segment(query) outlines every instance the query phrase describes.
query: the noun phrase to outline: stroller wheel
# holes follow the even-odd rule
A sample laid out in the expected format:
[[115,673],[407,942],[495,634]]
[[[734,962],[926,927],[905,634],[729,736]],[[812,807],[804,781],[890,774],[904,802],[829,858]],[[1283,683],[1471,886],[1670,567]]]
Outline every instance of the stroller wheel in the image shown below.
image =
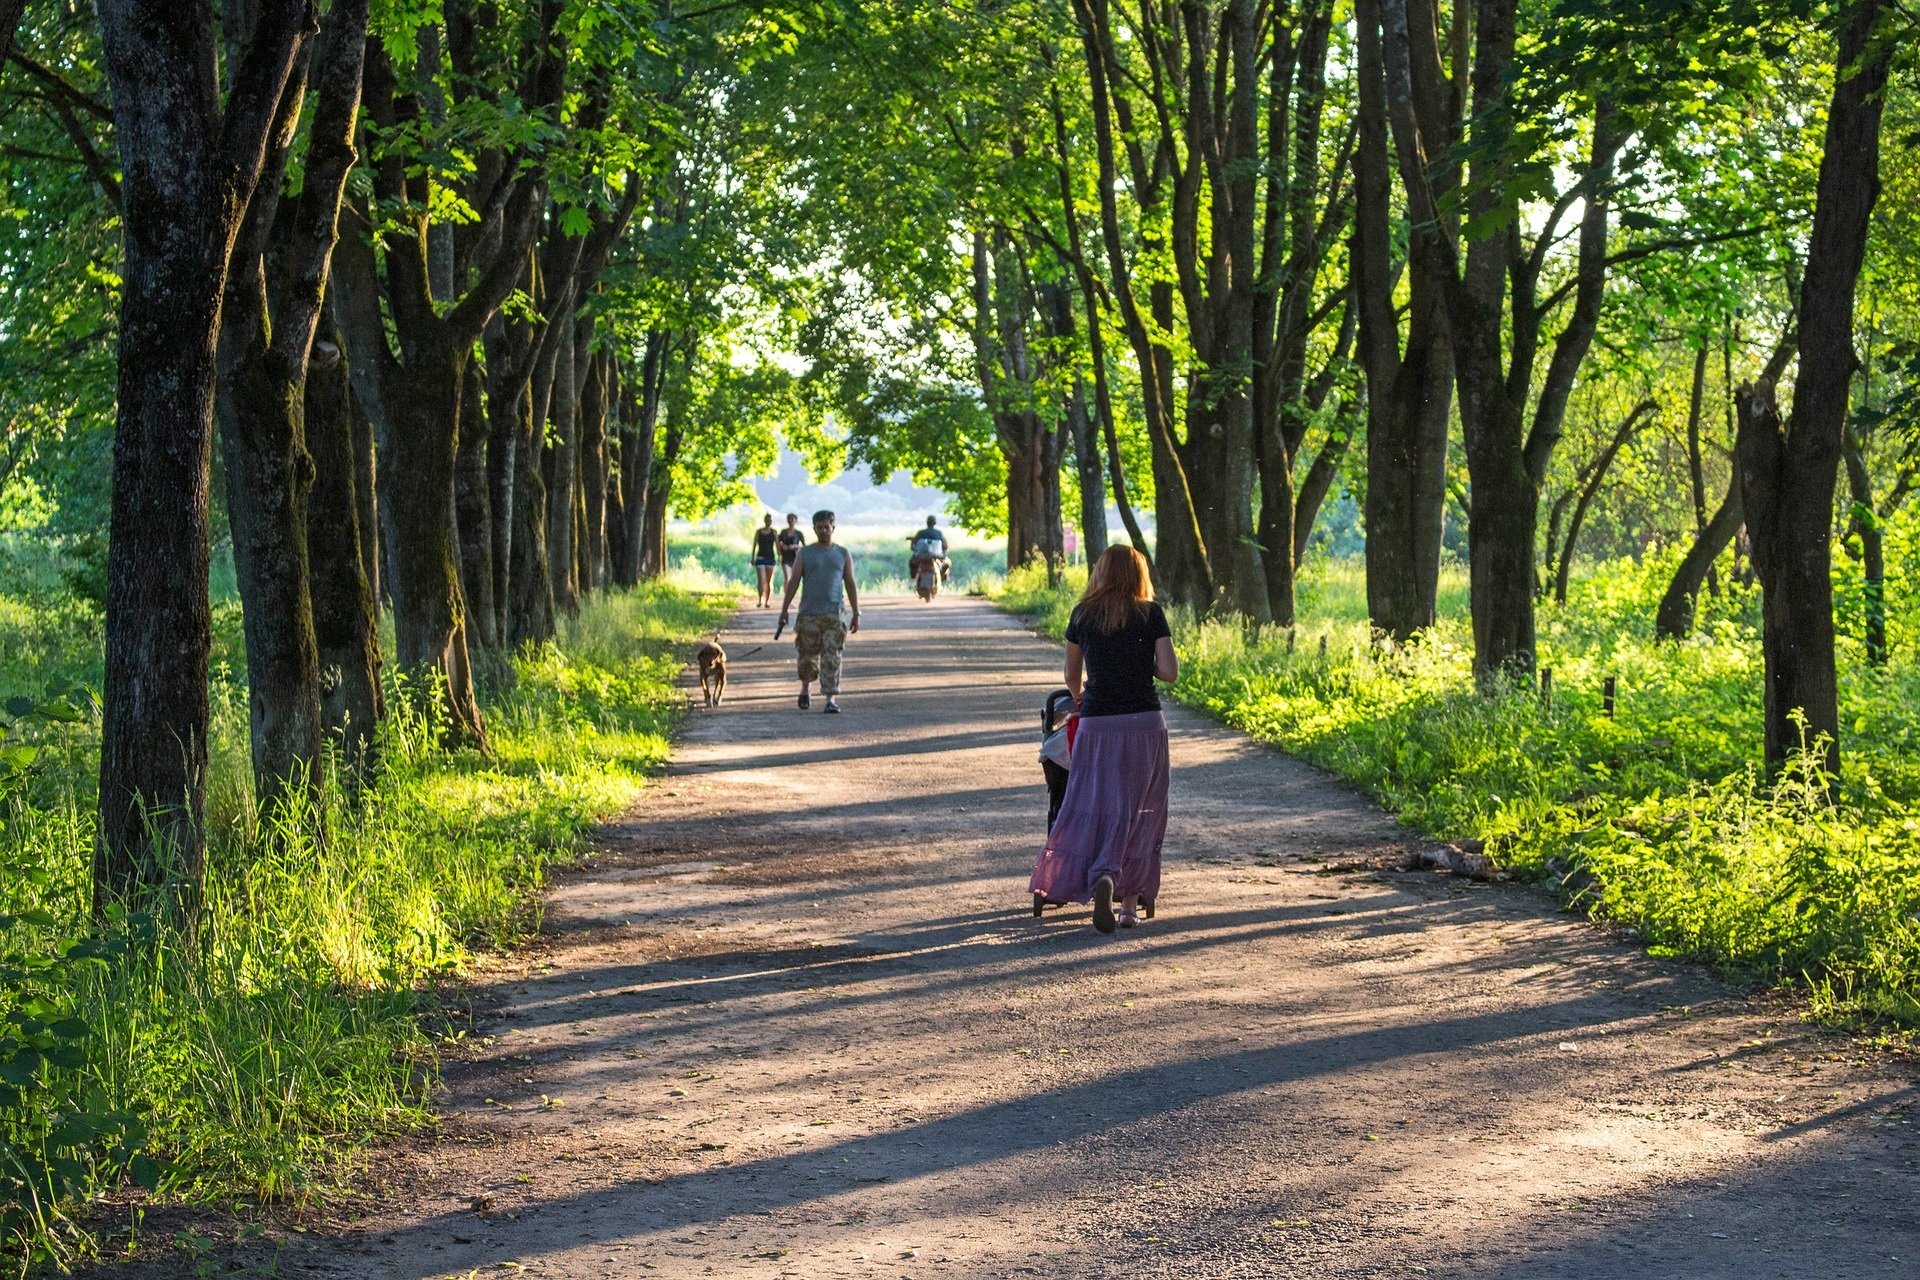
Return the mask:
[[1046,904],[1046,900],[1044,896],[1035,892],[1032,896],[1032,912],[1034,917],[1038,918],[1042,916]]
[[1155,903],[1153,898],[1143,898],[1139,901],[1145,918],[1152,919],[1155,913]]

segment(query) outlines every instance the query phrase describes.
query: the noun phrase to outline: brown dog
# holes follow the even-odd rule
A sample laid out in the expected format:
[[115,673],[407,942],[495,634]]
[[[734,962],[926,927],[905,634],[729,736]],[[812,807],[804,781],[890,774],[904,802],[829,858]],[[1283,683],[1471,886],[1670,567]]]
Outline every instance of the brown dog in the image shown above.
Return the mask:
[[696,660],[699,670],[701,686],[706,706],[713,707],[720,705],[724,696],[727,674],[727,662],[725,650],[715,640],[701,644],[696,653]]

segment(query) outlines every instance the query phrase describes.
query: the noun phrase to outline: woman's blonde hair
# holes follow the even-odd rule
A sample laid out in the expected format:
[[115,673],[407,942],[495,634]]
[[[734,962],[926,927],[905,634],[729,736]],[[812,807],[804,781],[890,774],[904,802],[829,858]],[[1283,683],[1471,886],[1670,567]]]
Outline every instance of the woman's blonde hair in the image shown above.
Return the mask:
[[1129,545],[1116,545],[1108,548],[1090,570],[1087,586],[1078,605],[1084,623],[1097,633],[1108,634],[1120,631],[1155,598],[1147,560],[1139,551]]

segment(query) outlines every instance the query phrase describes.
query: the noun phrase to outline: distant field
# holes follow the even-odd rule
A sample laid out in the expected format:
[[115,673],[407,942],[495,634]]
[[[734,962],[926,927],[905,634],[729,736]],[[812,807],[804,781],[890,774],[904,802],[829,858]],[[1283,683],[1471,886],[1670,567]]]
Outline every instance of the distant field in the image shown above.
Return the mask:
[[[701,531],[669,535],[669,558],[677,582],[715,588],[730,586],[750,591],[756,582],[750,559],[751,533],[744,526],[738,534]],[[893,533],[863,528],[852,529],[841,542],[852,551],[860,590],[873,594],[908,593],[913,589],[907,575],[909,527]],[[1005,573],[1005,542],[949,533],[952,568],[949,590],[997,587]]]

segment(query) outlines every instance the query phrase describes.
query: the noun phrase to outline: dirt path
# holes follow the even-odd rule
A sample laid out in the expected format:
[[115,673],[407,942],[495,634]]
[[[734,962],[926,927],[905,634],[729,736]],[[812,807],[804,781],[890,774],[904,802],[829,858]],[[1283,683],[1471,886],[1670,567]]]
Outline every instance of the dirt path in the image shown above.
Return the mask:
[[692,716],[669,775],[604,836],[605,857],[549,895],[547,943],[496,985],[503,1007],[489,1044],[447,1072],[446,1133],[404,1162],[362,1229],[282,1253],[279,1274],[400,1278],[510,1274],[556,1277],[1388,1277],[1912,1277],[1920,1273],[1920,1119],[1911,1082],[1846,1059],[1848,1043],[1803,1032],[1790,1012],[1735,997],[1696,968],[1649,959],[1519,890],[1376,868],[1407,834],[1338,783],[1175,709],[1173,818],[1160,919],[1108,938],[1091,930],[1085,909],[1033,921],[1023,887],[1045,816],[1033,731],[1059,652],[979,601],[876,601],[848,654],[846,715],[796,711],[789,646],[764,643],[770,615],[750,613],[724,639],[735,661],[728,705]]

